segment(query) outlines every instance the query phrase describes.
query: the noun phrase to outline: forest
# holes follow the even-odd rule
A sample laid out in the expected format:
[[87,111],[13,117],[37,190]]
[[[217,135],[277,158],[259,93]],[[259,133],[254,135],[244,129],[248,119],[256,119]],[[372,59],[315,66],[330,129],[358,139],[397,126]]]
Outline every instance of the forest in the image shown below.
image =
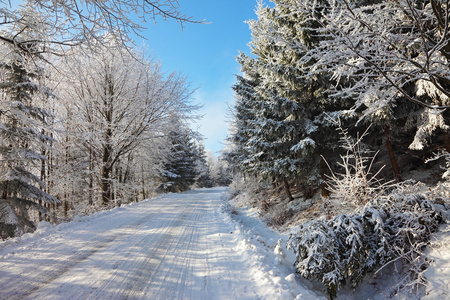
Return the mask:
[[[193,186],[206,187],[225,184],[224,171],[216,157],[205,151],[200,134],[191,129],[190,123],[199,117],[197,112],[200,106],[192,102],[193,88],[185,75],[179,72],[163,73],[161,62],[145,53],[149,51],[133,44],[132,36],[141,30],[139,23],[144,18],[170,18],[178,22],[198,22],[181,14],[175,1],[151,1],[140,4],[134,1],[116,1],[113,8],[102,2],[88,2],[29,0],[16,7],[8,1],[1,1],[0,45],[1,49],[0,78],[0,236],[4,239],[33,231],[41,220],[58,223],[81,215],[148,198],[156,193],[185,191]],[[134,23],[126,18],[130,10],[135,11],[138,18]]]
[[272,0],[267,4],[259,2],[256,11],[256,19],[248,21],[252,35],[249,54],[241,52],[237,59],[242,69],[233,86],[236,96],[227,150],[223,153],[234,172],[241,175],[235,179],[233,196],[244,199],[241,204],[258,208],[268,223],[282,230],[300,224],[296,234],[292,234],[287,244],[297,255],[296,270],[301,276],[322,282],[331,298],[336,297],[338,290],[347,285],[355,287],[362,281],[365,275],[394,264],[403,277],[397,288],[413,287],[417,289],[426,283],[423,273],[429,262],[422,251],[429,244],[431,233],[436,232],[444,219],[435,205],[448,207],[450,163],[449,109],[450,83],[449,63],[450,55],[449,1],[434,0],[368,1],[363,0],[321,1]]

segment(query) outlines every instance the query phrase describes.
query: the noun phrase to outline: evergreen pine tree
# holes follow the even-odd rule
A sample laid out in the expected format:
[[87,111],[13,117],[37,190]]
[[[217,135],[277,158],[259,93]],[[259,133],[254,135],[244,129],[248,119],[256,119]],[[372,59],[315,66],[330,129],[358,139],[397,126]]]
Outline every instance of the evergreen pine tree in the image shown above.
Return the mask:
[[206,159],[206,155],[205,148],[202,142],[200,142],[196,148],[197,151],[196,156],[196,171],[198,175],[197,174],[196,182],[197,186],[201,188],[209,188],[213,186],[213,183],[210,174]]
[[[248,57],[241,53],[237,60],[241,65],[245,76],[236,76],[237,80],[236,84],[232,87],[235,93],[233,129],[227,140],[233,145],[232,151],[227,151],[224,156],[227,161],[232,165],[235,172],[239,172],[245,174],[257,173],[251,158],[251,149],[247,149],[247,143],[252,137],[256,135],[256,131],[255,125],[257,110],[255,88],[258,84],[257,75],[252,73],[253,69],[246,61],[250,63],[255,61],[249,59]],[[244,69],[245,65],[248,68]]]
[[188,190],[194,184],[198,174],[196,168],[196,160],[197,156],[196,151],[195,144],[190,136],[184,131],[179,132],[175,131],[171,131],[168,135],[170,146],[170,151],[168,159],[164,164],[159,176],[161,184],[157,189],[164,192],[182,192]]
[[[329,100],[325,92],[327,79],[325,74],[311,78],[303,71],[305,62],[301,62],[301,58],[311,45],[316,42],[308,31],[302,27],[303,23],[302,15],[292,14],[282,1],[274,1],[276,6],[272,8],[259,4],[257,11],[258,20],[249,22],[253,37],[250,50],[257,57],[253,59],[242,55],[238,58],[244,76],[253,80],[252,86],[238,77],[238,82],[234,88],[238,98],[236,105],[237,130],[233,136],[234,142],[242,146],[236,149],[242,154],[241,160],[244,164],[246,170],[277,182],[283,182],[288,196],[291,200],[289,181],[297,179],[306,184],[305,193],[310,194],[309,185],[316,185],[321,179],[319,175],[324,173],[323,163],[319,166],[320,156],[329,150],[330,141],[336,141],[340,137],[328,126],[323,126],[326,113],[337,115],[349,103],[345,102],[338,103]],[[280,42],[287,39],[302,47],[293,48],[290,44]],[[240,115],[242,110],[247,114],[244,118]],[[246,130],[238,129],[243,125]]]
[[42,50],[43,45],[36,43],[33,37],[37,15],[30,6],[22,10],[22,20],[7,34],[14,35],[16,40],[20,40],[19,44],[11,44],[5,43],[1,45],[7,55],[0,65],[2,77],[0,83],[0,155],[1,159],[0,168],[0,215],[1,237],[7,237],[33,230],[35,226],[30,215],[31,207],[40,211],[44,210],[42,204],[53,204],[60,203],[57,199],[45,192],[45,185],[35,173],[39,170],[40,162],[47,158],[39,153],[51,138],[44,134],[49,113],[36,105],[37,96],[44,99],[49,96],[46,88],[39,85],[39,78],[42,74],[42,70],[38,65],[40,61],[38,57]]

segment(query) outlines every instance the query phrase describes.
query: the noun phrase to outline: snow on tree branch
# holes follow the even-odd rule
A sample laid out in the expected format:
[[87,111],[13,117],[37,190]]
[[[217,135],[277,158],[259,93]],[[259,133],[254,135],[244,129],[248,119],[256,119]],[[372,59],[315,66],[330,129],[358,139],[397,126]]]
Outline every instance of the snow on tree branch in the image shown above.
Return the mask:
[[177,0],[145,0],[141,1],[131,0],[103,1],[89,0],[85,1],[73,0],[56,1],[52,0],[25,0],[22,5],[14,6],[8,0],[0,0],[3,6],[0,10],[0,33],[0,40],[6,43],[18,45],[18,47],[25,49],[30,40],[22,39],[19,33],[14,34],[14,28],[23,23],[24,19],[22,12],[25,7],[32,7],[34,11],[32,14],[45,16],[38,23],[34,24],[35,30],[42,28],[51,28],[51,32],[47,35],[39,38],[38,42],[47,42],[50,46],[45,50],[52,53],[58,53],[68,46],[73,46],[92,41],[97,39],[106,32],[110,33],[116,41],[123,45],[133,44],[132,35],[141,36],[141,32],[146,28],[141,24],[152,20],[156,22],[159,17],[178,21],[182,27],[187,23],[200,23],[204,22],[180,12],[180,6]]
[[[360,2],[349,2],[344,0],[323,2],[303,1],[294,4],[297,12],[308,15],[310,20],[320,24],[320,28],[314,29],[315,37],[321,39],[319,46],[309,51],[302,61],[313,61],[311,73],[326,69],[334,73],[334,79],[339,82],[344,78],[351,78],[351,85],[341,88],[341,92],[349,94],[360,93],[363,99],[364,89],[372,87],[377,90],[384,91],[393,88],[397,91],[396,95],[387,95],[391,99],[402,97],[422,106],[432,109],[449,108],[448,100],[449,92],[448,52],[450,37],[447,26],[442,28],[441,24],[448,24],[448,7],[446,1],[416,1],[408,0],[367,4]],[[430,82],[434,94],[427,95],[432,99],[423,99],[411,92],[410,85],[420,81]],[[359,105],[365,104],[361,99]]]

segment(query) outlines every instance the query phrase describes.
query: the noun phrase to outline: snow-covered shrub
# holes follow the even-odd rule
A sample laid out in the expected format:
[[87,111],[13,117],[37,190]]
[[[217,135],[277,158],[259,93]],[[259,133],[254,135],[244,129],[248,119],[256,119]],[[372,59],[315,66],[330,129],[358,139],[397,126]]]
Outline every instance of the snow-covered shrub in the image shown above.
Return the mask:
[[[284,205],[270,205],[268,204],[269,208],[267,209],[267,213],[265,217],[267,224],[271,226],[282,226],[287,223],[287,221],[293,217],[294,215],[294,211],[290,208],[288,208]],[[270,202],[262,202],[264,203],[272,203]]]
[[445,166],[441,166],[442,170],[443,170],[442,179],[446,180],[446,181],[450,182],[450,153],[449,153],[446,151],[441,151],[425,161],[427,163],[433,161],[440,160],[438,159],[444,158],[445,160]]
[[445,167],[442,167],[442,168],[444,171],[442,178],[448,181],[450,181],[450,153],[446,152],[445,152],[441,154],[441,157],[444,157],[446,162],[446,163]]
[[447,180],[450,180],[450,155],[448,152],[445,156],[446,162],[446,170],[443,175],[442,177]]
[[37,214],[39,210],[44,211],[43,208],[36,206],[31,206],[28,202],[17,199],[2,199],[0,202],[0,240],[5,239],[12,237],[16,237],[28,232],[33,232],[36,228],[36,224],[38,220],[38,216]]
[[[296,234],[290,236],[287,245],[296,255],[295,269],[302,276],[320,281],[324,284],[331,299],[335,298],[340,287],[349,283],[354,287],[361,282],[366,274],[394,262],[401,262],[407,270],[424,270],[422,252],[423,248],[428,242],[431,233],[435,232],[442,221],[442,217],[435,209],[430,202],[420,195],[396,195],[370,201],[361,212],[348,215],[339,215],[329,220],[313,220],[301,226]],[[408,283],[420,274],[409,274]],[[403,285],[407,285],[406,280]]]
[[243,192],[246,186],[244,176],[238,174],[234,176],[233,180],[229,186],[229,190],[228,191],[231,199],[235,198],[235,197]]
[[340,173],[333,172],[332,168],[328,165],[332,175],[328,175],[327,188],[331,193],[330,197],[324,199],[324,206],[328,211],[330,216],[335,212],[343,208],[347,211],[355,211],[362,207],[372,199],[380,197],[390,185],[393,182],[382,182],[377,177],[382,168],[375,172],[372,171],[372,167],[377,154],[371,156],[369,151],[363,145],[362,140],[367,134],[370,127],[358,138],[354,139],[348,134],[348,130],[344,129],[338,121],[335,121],[337,129],[341,132],[343,147],[346,151],[346,155],[341,155],[341,162],[337,163],[341,169]]
[[437,183],[434,187],[427,188],[429,192],[425,193],[434,199],[434,203],[442,205],[446,209],[450,208],[450,180],[445,180],[447,181]]
[[257,193],[257,191],[261,189],[261,184],[257,179],[252,176],[245,176],[240,174],[236,174],[233,178],[233,180],[228,187],[228,190],[230,197],[231,200],[240,194],[246,193],[253,194]]
[[267,189],[268,183],[259,181],[258,178],[251,176],[246,177],[237,175],[234,178],[228,189],[229,193],[229,200],[231,198],[238,207],[256,207],[265,202],[259,199],[266,199],[266,196],[263,195]]

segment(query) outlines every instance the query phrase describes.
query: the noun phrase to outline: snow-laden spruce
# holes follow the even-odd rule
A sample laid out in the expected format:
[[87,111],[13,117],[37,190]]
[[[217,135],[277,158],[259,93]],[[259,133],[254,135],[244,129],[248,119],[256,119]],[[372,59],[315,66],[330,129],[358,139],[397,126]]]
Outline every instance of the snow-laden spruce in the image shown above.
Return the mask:
[[38,57],[46,46],[46,42],[39,42],[44,26],[35,27],[36,23],[45,23],[42,15],[36,13],[31,6],[26,6],[19,11],[22,17],[20,23],[15,23],[6,30],[1,30],[0,35],[11,37],[25,41],[29,41],[24,48],[20,43],[16,44],[0,43],[0,50],[4,54],[0,69],[0,197],[0,238],[8,237],[21,234],[35,229],[35,225],[31,220],[38,219],[44,210],[43,205],[53,205],[59,203],[58,199],[48,193],[46,178],[46,163],[48,150],[54,141],[49,131],[49,125],[54,117],[45,107],[54,100],[54,96],[45,85],[46,81],[44,70],[45,61]]

